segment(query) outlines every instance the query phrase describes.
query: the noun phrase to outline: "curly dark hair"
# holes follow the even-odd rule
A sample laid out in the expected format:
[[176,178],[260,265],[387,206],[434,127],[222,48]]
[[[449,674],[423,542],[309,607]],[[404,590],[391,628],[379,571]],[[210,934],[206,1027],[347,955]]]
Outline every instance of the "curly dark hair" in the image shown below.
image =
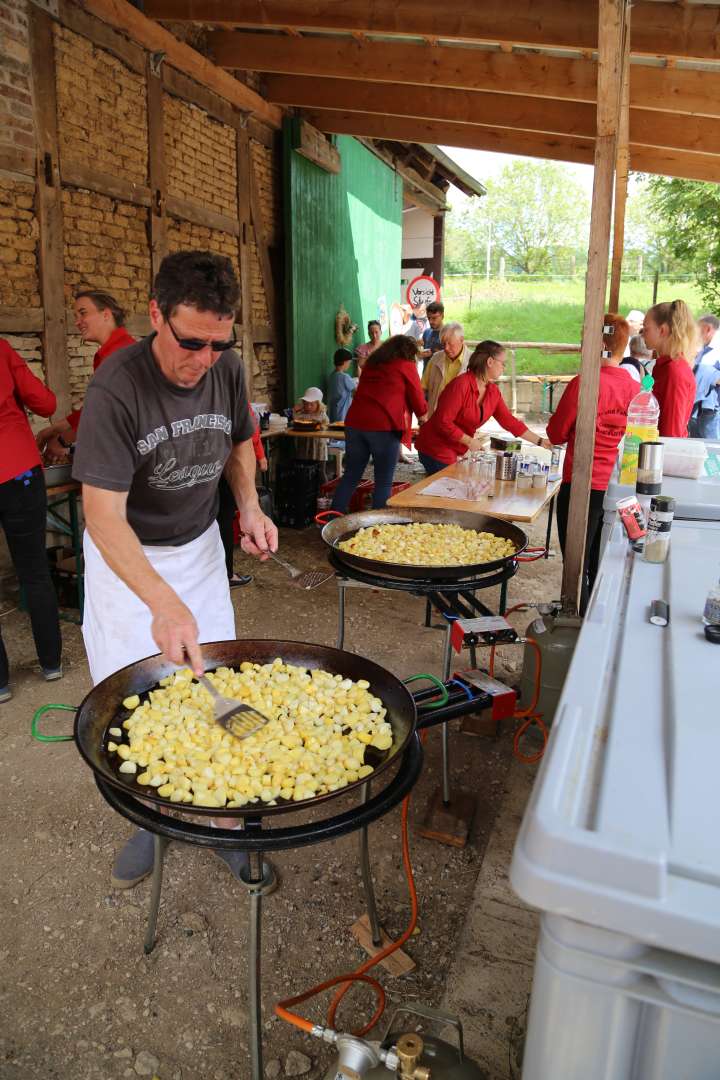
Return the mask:
[[239,304],[240,288],[231,260],[227,257],[207,251],[180,251],[167,256],[163,259],[154,281],[152,294],[164,318],[169,319],[179,304],[190,305],[203,312],[209,312],[222,317],[234,316]]
[[374,366],[400,359],[416,360],[419,345],[415,339],[406,335],[399,334],[391,337],[381,345],[367,357],[366,366]]
[[115,299],[114,297],[100,290],[89,289],[85,289],[78,292],[74,297],[75,301],[85,298],[89,298],[99,311],[110,310],[117,328],[125,325],[125,311]]

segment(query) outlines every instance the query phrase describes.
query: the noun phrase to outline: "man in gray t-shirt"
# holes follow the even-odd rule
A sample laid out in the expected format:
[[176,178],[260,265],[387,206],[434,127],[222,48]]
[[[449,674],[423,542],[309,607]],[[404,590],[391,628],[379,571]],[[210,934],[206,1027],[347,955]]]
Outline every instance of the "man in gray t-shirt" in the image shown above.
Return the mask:
[[[238,282],[229,259],[207,252],[179,252],[164,258],[156,277],[149,309],[153,335],[113,355],[98,371],[89,385],[80,425],[73,469],[74,478],[82,482],[85,519],[85,601],[83,632],[92,678],[96,683],[121,667],[159,651],[177,665],[187,662],[198,676],[204,669],[200,643],[236,636],[222,544],[216,522],[219,478],[224,473],[238,505],[244,550],[261,558],[277,548],[277,528],[260,510],[255,485],[255,458],[251,438],[253,431],[241,362],[234,350],[234,318],[239,298]],[[110,882],[117,887],[132,887],[152,870],[152,838],[141,830],[118,856]],[[229,855],[225,860],[235,874],[237,869]]]

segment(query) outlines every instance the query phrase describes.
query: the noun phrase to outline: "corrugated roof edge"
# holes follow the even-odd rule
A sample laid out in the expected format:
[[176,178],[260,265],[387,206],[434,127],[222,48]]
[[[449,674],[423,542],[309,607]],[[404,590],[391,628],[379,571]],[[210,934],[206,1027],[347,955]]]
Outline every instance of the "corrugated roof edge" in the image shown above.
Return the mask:
[[486,194],[487,190],[483,184],[468,173],[454,161],[437,145],[420,143],[423,148],[429,152],[448,173],[452,174],[449,178],[466,194],[481,196]]

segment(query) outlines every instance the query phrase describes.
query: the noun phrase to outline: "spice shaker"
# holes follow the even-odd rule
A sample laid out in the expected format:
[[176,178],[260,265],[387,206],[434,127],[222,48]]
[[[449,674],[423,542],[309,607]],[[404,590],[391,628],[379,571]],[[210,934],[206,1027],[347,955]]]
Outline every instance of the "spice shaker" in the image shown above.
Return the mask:
[[670,533],[675,507],[675,500],[669,496],[658,495],[651,498],[650,513],[643,552],[643,557],[645,561],[653,563],[662,563],[666,561],[670,540]]
[[705,625],[715,625],[720,624],[720,580],[718,583],[711,587],[708,592],[703,611],[702,620]]
[[637,495],[653,496],[660,495],[663,472],[663,461],[664,443],[657,441],[647,441],[641,443],[639,448],[638,467],[636,486]]

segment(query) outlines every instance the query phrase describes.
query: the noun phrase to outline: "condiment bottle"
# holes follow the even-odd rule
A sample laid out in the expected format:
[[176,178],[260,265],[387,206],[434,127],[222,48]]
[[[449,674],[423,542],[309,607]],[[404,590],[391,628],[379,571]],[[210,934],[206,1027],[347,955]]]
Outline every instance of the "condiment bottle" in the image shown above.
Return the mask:
[[675,500],[669,496],[658,495],[651,498],[650,514],[643,552],[643,559],[648,562],[655,563],[662,563],[666,561],[669,548],[671,524],[674,516]]
[[718,583],[710,588],[708,592],[703,611],[702,620],[705,625],[715,625],[720,624],[720,580]]
[[657,441],[645,441],[640,444],[638,458],[638,468],[636,486],[637,495],[655,496],[660,494],[663,474],[663,461],[664,443]]

